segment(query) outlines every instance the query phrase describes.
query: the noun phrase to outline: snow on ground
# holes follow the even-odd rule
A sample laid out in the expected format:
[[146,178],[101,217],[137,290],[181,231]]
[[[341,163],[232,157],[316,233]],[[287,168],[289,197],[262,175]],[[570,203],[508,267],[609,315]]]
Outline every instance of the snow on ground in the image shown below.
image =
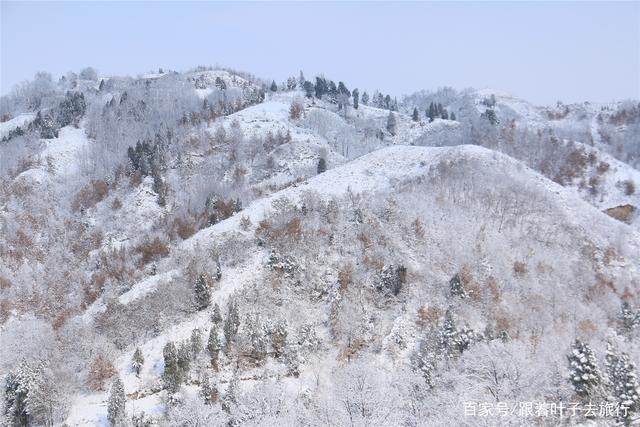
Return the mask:
[[[195,328],[208,329],[210,322],[210,312],[206,310],[194,315],[190,318],[173,326],[160,335],[140,345],[145,361],[139,377],[131,370],[131,361],[133,350],[125,352],[117,361],[116,366],[125,388],[125,393],[130,394],[146,390],[159,382],[163,371],[163,346],[170,341],[177,342],[188,339]],[[217,303],[222,307],[232,293],[247,283],[251,281],[264,262],[260,252],[256,249],[247,258],[247,263],[225,270],[216,290],[213,292],[211,304]],[[66,423],[71,426],[94,425],[105,425],[107,393],[94,393],[82,396],[74,403]],[[120,297],[120,302],[127,304],[147,293],[152,292],[161,280],[169,280],[173,275],[178,274],[178,270],[172,270],[144,280],[135,285],[131,290]],[[129,415],[142,413],[155,414],[163,410],[161,397],[162,393],[148,394],[138,399],[129,399],[127,405]]]
[[[456,167],[457,162],[463,161],[465,169],[478,174],[487,169],[500,171],[515,180],[521,181],[542,194],[548,194],[565,217],[558,220],[568,225],[583,228],[588,225],[595,239],[607,235],[616,222],[579,198],[576,194],[546,179],[512,158],[477,146],[462,145],[454,147],[433,147],[393,146],[376,151],[351,162],[314,177],[299,185],[290,187],[251,204],[241,213],[196,233],[193,237],[181,243],[173,252],[174,257],[207,247],[213,242],[223,242],[227,239],[237,239],[240,232],[239,222],[241,217],[249,217],[254,225],[266,216],[274,200],[285,196],[295,204],[306,191],[316,191],[323,197],[344,195],[347,191],[379,193],[391,191],[399,185],[436,174],[443,167]],[[130,365],[134,348],[124,352],[118,359],[116,365],[124,384],[126,394],[133,395],[127,406],[130,415],[134,413],[157,413],[162,410],[162,393],[150,393],[159,383],[163,369],[162,349],[168,341],[179,342],[187,339],[195,328],[206,330],[210,320],[210,311],[206,310],[195,314],[166,330],[160,335],[139,345],[146,361],[139,376],[133,372]],[[265,255],[255,246],[244,258],[245,262],[224,270],[221,279],[212,295],[212,302],[222,306],[231,294],[253,280],[263,264]],[[66,422],[70,425],[103,425],[106,393],[97,393],[80,397],[74,405]],[[160,281],[168,279],[179,271],[171,270],[157,276],[143,280],[120,298],[122,303],[128,303],[155,289]],[[637,233],[628,228],[631,244],[636,251],[640,239]],[[138,400],[134,397],[136,392],[143,392]]]
[[149,293],[157,289],[159,282],[168,282],[176,276],[176,271],[170,271],[165,273],[155,275],[143,280],[135,285],[128,291],[119,296],[119,302],[123,304],[128,304]]
[[65,176],[77,174],[80,170],[80,153],[87,147],[88,141],[87,137],[83,128],[76,128],[72,126],[67,126],[60,129],[58,137],[50,140],[43,140],[46,145],[40,155],[46,161],[49,157],[53,163],[54,172],[56,175]]
[[24,113],[26,114],[21,114],[14,118],[5,122],[0,123],[0,139],[1,139],[8,135],[11,131],[16,129],[18,126],[23,128],[29,124],[35,118],[35,114],[31,113]]
[[80,395],[73,403],[71,407],[65,424],[70,427],[83,426],[101,426],[108,427],[109,423],[107,419],[107,393],[97,393],[88,395]]

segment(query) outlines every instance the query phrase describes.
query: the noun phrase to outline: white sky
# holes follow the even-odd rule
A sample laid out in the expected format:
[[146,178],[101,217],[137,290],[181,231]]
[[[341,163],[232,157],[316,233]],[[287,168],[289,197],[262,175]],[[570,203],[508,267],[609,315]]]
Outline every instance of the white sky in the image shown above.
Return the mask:
[[50,71],[56,78],[65,72],[91,65],[104,74],[138,74],[162,67],[181,71],[202,64],[218,64],[250,72],[260,77],[281,81],[303,69],[308,79],[321,72],[332,79],[345,81],[350,88],[378,89],[398,96],[421,89],[434,89],[441,86],[491,88],[508,92],[537,103],[570,102],[588,100],[600,102],[630,98],[640,99],[640,2],[559,2],[344,3],[99,2],[22,2],[1,1],[0,92],[5,95],[14,84],[30,78],[38,71]]

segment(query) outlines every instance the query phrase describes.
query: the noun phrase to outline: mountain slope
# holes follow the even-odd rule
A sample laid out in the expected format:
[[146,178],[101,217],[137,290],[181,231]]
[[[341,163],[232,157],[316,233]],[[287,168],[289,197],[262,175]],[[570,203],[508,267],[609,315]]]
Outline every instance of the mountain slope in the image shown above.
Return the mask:
[[[296,277],[316,277],[332,290],[337,271],[348,261],[354,266],[351,288],[340,291],[344,303],[354,297],[351,291],[380,302],[371,305],[374,319],[360,350],[362,359],[390,374],[407,363],[410,351],[428,330],[416,324],[416,316],[423,303],[430,307],[455,307],[457,319],[478,332],[499,334],[493,321],[510,316],[509,335],[549,321],[538,311],[537,318],[513,317],[521,303],[525,308],[535,296],[537,311],[553,297],[558,305],[555,317],[574,315],[574,323],[588,320],[601,325],[601,318],[619,296],[637,287],[640,271],[634,261],[640,254],[640,237],[625,225],[611,219],[560,186],[549,181],[504,155],[474,146],[435,148],[396,146],[377,151],[248,205],[241,213],[199,232],[185,242],[157,268],[174,277],[180,276],[180,261],[196,254],[217,252],[224,272],[211,300],[223,306],[232,294],[241,301],[255,291],[260,305],[241,304],[242,312],[259,313],[262,319],[284,318],[293,331],[305,324],[295,313],[318,313],[309,318],[325,346],[306,356],[308,361],[300,366],[300,379],[289,379],[310,393],[327,394],[327,386],[317,387],[312,382],[313,366],[326,366],[322,383],[334,377],[329,371],[341,368],[340,354],[348,348],[348,331],[333,337],[328,316],[331,304],[328,293],[313,304],[315,290],[311,283],[303,283],[295,295],[288,291],[279,297],[296,308],[285,309],[271,301],[271,290],[256,290],[255,285],[275,280],[294,284]],[[130,369],[132,349],[122,354],[117,365],[130,399],[130,412],[162,413],[164,391],[158,393],[163,368],[162,347],[169,341],[187,341],[195,327],[206,332],[212,323],[206,310],[181,321],[154,337],[139,344],[146,362],[139,379]],[[381,295],[370,285],[376,278],[358,270],[359,246],[348,236],[367,229],[373,241],[390,239],[385,245],[394,256],[384,262],[403,260],[410,276],[396,300]],[[341,233],[332,246],[312,251],[316,240],[314,203],[334,199],[342,207],[344,199],[356,204],[339,213],[334,226]],[[486,288],[467,302],[451,297],[443,286],[455,272],[464,270],[470,287],[496,282],[501,296],[497,312],[482,310]],[[284,242],[272,237],[256,247],[254,232],[262,220],[278,224],[284,215],[287,219],[302,215],[303,228],[308,244],[285,237]],[[71,425],[96,422],[104,395],[82,399],[67,422]],[[284,250],[297,261],[300,271],[284,277],[268,267],[274,252],[282,255]],[[384,219],[384,212],[375,212],[377,201],[394,198],[393,222]],[[596,250],[589,266],[576,270],[573,263],[582,261],[584,250]],[[147,286],[145,282],[135,285],[128,294],[136,293],[138,305],[133,311],[145,306],[145,295],[137,291]],[[407,235],[414,219],[418,219],[426,231],[423,237]],[[281,365],[267,358],[266,366],[280,378],[288,378]],[[152,290],[163,299],[172,297],[170,281]],[[587,299],[579,312],[564,303],[576,296]],[[229,366],[217,373],[221,389],[233,373]],[[556,325],[554,336],[570,335],[572,326]],[[243,379],[241,389],[248,393],[256,386],[254,379]],[[545,343],[536,352],[552,352],[556,343]],[[375,357],[364,350],[378,346],[386,349]],[[353,209],[361,209],[362,222],[352,222]],[[526,263],[526,272],[514,272],[515,262]],[[617,277],[610,289],[599,286],[610,277]],[[89,400],[95,402],[95,414],[87,414]],[[607,255],[596,248],[612,248],[614,256]],[[291,205],[282,212],[279,207],[286,198]],[[249,378],[261,368],[252,368],[244,376]],[[393,337],[405,343],[400,347],[390,342]],[[470,256],[467,247],[476,246],[476,255]],[[129,297],[120,301],[127,306],[135,301]],[[377,243],[363,253],[375,254]],[[599,296],[597,301],[587,302],[595,291]],[[368,227],[377,223],[389,230]],[[127,320],[120,319],[118,325],[126,328]],[[624,243],[618,238],[623,235],[631,238]],[[338,310],[337,317],[351,315]],[[242,227],[248,217],[252,226]],[[299,209],[306,203],[306,215]]]

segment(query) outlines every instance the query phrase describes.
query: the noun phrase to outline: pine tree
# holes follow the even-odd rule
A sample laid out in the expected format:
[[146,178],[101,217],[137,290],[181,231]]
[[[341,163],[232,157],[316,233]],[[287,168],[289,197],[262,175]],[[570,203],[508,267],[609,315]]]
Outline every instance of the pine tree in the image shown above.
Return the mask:
[[227,86],[225,82],[222,78],[218,76],[215,80],[215,86],[220,90],[226,90],[227,88]]
[[627,421],[631,420],[633,414],[637,412],[640,407],[640,385],[638,382],[634,364],[629,360],[629,356],[625,353],[617,354],[612,344],[608,342],[607,349],[607,353],[605,359],[605,366],[607,371],[608,381],[611,387],[614,400],[618,403],[621,409],[620,414],[620,418]]
[[390,110],[387,120],[387,127],[386,125],[387,130],[391,135],[395,136],[396,132],[396,121],[394,113]]
[[336,85],[332,80],[328,80],[327,85],[327,98],[330,103],[335,104],[337,103],[338,94],[338,90]]
[[270,88],[270,91],[275,92],[278,90],[278,87],[275,81],[272,81]]
[[300,70],[298,80],[298,87],[301,88],[305,88],[306,80],[305,78],[302,70]]
[[415,366],[418,371],[421,375],[429,388],[433,388],[433,374],[435,370],[435,363],[436,359],[435,355],[431,350],[428,345],[426,341],[422,341],[419,346],[419,348],[415,356]]
[[321,157],[318,162],[317,169],[317,173],[319,174],[324,173],[327,169],[326,161],[325,159]]
[[186,379],[189,375],[192,357],[191,350],[190,341],[184,341],[180,346],[178,350],[178,355],[177,360],[181,379]]
[[206,404],[212,404],[218,401],[219,396],[219,392],[212,379],[206,377],[202,382],[201,390],[201,394]]
[[219,325],[221,324],[223,319],[222,318],[221,312],[218,304],[216,303],[215,303],[211,314],[210,319],[215,325]]
[[629,339],[634,331],[640,324],[640,313],[636,310],[632,309],[629,303],[625,301],[622,304],[620,313],[618,317],[618,329],[620,333]]
[[450,293],[452,296],[456,296],[462,298],[467,298],[467,293],[462,282],[462,279],[459,273],[457,273],[450,279],[449,283]]
[[450,114],[450,120],[454,121],[456,120],[456,116],[454,112],[452,111]]
[[303,86],[306,98],[312,98],[314,95],[315,88],[312,82],[310,81],[305,81]]
[[101,79],[99,86],[98,91],[102,91],[104,89],[105,81],[104,79]]
[[287,324],[286,320],[282,320],[277,323],[274,330],[271,335],[271,343],[273,351],[275,358],[280,358],[284,354],[287,341]]
[[417,108],[415,106],[413,112],[412,116],[412,120],[417,122],[418,120],[419,122],[419,113]]
[[196,328],[192,330],[190,338],[190,349],[191,355],[194,360],[198,357],[203,348],[202,338],[202,334],[200,329]]
[[430,122],[433,122],[435,119],[437,115],[437,109],[433,102],[431,102],[427,111],[427,117],[428,117]]
[[448,120],[449,119],[449,115],[447,110],[445,109],[443,109],[441,117],[445,120]]
[[391,104],[392,106],[391,98],[389,94],[387,94],[384,98],[383,104],[385,109],[387,109],[391,110]]
[[197,310],[199,311],[209,306],[211,297],[211,291],[209,286],[207,282],[206,274],[200,274],[197,279],[195,285],[195,305]]
[[230,351],[231,345],[235,340],[239,327],[240,323],[239,312],[237,304],[234,299],[230,299],[227,306],[227,315],[224,324],[223,331],[224,333],[226,346],[225,347],[226,351]]
[[498,117],[497,116],[494,109],[488,108],[485,112],[481,114],[481,118],[482,117],[486,119],[493,125],[495,125],[499,123]]
[[287,80],[287,90],[291,91],[296,89],[297,83],[296,78],[294,77],[289,77]]
[[584,343],[577,338],[572,347],[571,353],[567,356],[569,364],[570,374],[569,379],[577,395],[586,398],[593,395],[602,382],[602,376],[597,365],[597,361],[593,352],[588,344]]
[[316,77],[315,92],[315,97],[319,99],[323,99],[322,98],[327,92],[328,88],[326,80],[322,77]]
[[28,364],[23,360],[17,368],[9,372],[5,378],[4,387],[4,402],[3,406],[4,412],[4,418],[8,423],[8,425],[14,427],[32,425],[31,417],[27,409],[27,403],[28,399],[30,378],[32,377],[32,371]]
[[446,358],[453,358],[457,353],[456,341],[458,337],[458,335],[453,315],[450,309],[447,309],[443,322],[438,335],[438,348],[440,353]]
[[108,401],[108,420],[111,426],[117,427],[118,426],[126,426],[126,412],[125,408],[126,402],[126,398],[123,384],[119,377],[116,377],[112,383]]
[[142,367],[144,363],[144,358],[143,354],[140,349],[141,348],[136,348],[136,349],[133,355],[131,365],[132,363],[132,368],[136,374],[137,375],[139,375],[141,371]]
[[236,372],[235,371],[229,382],[221,403],[221,407],[225,412],[230,413],[233,406],[237,405],[237,388],[238,386],[237,381],[238,381]]
[[219,337],[219,328],[217,324],[213,324],[209,334],[207,345],[207,351],[208,351],[213,369],[217,371],[219,368],[218,366],[219,354],[222,348]]
[[181,382],[181,373],[178,364],[178,353],[174,343],[168,342],[163,349],[164,366],[163,379],[165,386],[171,394],[179,389]]
[[362,96],[362,98],[361,100],[364,105],[368,105],[370,100],[368,93],[365,91]]
[[359,106],[359,90],[356,88],[355,88],[352,93],[353,99],[353,108],[357,110]]

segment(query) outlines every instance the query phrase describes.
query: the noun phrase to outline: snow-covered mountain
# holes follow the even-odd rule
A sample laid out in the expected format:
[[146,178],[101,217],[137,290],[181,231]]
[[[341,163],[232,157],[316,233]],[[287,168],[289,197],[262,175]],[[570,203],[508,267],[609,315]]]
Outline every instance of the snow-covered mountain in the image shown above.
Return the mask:
[[[55,82],[43,74],[0,102],[0,320],[0,372],[4,378],[2,416],[7,425],[477,425],[478,417],[464,417],[471,404],[488,404],[495,412],[486,424],[521,425],[520,402],[616,402],[633,420],[640,397],[619,390],[637,387],[632,364],[640,362],[637,334],[640,275],[640,173],[637,169],[640,108],[634,101],[602,106],[589,104],[536,107],[523,100],[491,90],[418,92],[398,102],[379,93],[366,94],[322,77],[307,81],[302,75],[279,84],[232,70],[200,67],[187,73],[159,72],[135,77],[100,77],[86,70]],[[581,423],[589,417],[555,413],[526,420],[536,424]]]

